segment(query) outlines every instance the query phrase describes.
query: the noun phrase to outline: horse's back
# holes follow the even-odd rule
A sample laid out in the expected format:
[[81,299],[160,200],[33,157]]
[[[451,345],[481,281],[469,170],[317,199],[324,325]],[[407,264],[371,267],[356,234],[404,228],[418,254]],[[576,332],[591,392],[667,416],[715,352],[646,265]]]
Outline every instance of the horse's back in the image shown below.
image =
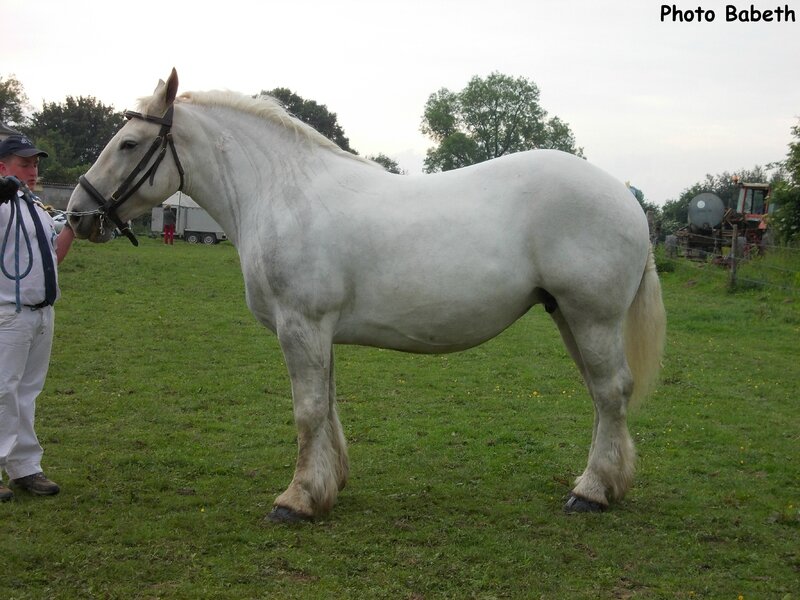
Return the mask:
[[418,244],[431,244],[435,251],[427,259],[435,264],[439,255],[451,265],[464,261],[490,259],[497,270],[522,274],[537,286],[546,287],[574,286],[581,279],[589,285],[602,285],[599,278],[619,281],[619,271],[630,271],[637,286],[647,258],[649,235],[646,217],[635,198],[625,185],[585,160],[560,151],[537,150],[515,154],[447,173],[418,177],[405,184],[405,199],[396,200],[400,210],[394,214],[387,227],[397,230],[398,224],[409,223]]
[[476,223],[483,219],[496,223],[510,232],[521,231],[552,242],[580,235],[587,243],[603,245],[608,238],[603,235],[599,242],[591,233],[599,227],[605,228],[612,239],[620,232],[627,232],[628,237],[640,243],[648,239],[646,218],[637,202],[626,186],[602,170],[583,159],[563,152],[551,150],[536,150],[509,155],[450,172],[394,179],[408,181],[399,187],[399,198],[394,199],[405,209],[420,210],[424,213],[462,214],[466,223]]

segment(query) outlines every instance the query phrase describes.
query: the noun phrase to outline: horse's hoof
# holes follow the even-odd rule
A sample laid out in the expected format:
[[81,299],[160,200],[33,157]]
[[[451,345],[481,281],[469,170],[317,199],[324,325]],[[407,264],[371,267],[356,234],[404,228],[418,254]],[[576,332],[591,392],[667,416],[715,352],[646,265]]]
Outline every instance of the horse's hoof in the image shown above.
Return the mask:
[[591,513],[604,512],[607,508],[607,506],[603,504],[582,498],[574,494],[571,493],[564,507],[564,511],[567,513]]
[[309,522],[313,522],[313,516],[297,512],[289,508],[281,506],[274,506],[273,508],[266,518],[269,522],[279,524],[292,524]]

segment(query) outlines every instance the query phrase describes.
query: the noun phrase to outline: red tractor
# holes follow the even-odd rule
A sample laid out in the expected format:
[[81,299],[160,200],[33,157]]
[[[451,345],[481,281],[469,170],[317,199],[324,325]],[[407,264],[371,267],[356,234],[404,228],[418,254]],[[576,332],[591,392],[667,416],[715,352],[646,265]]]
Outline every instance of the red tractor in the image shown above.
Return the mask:
[[770,210],[769,194],[770,186],[765,183],[742,183],[734,176],[734,181],[738,188],[738,197],[734,208],[725,208],[723,201],[715,194],[707,192],[695,196],[690,202],[688,208],[688,225],[676,232],[677,242],[685,257],[705,259],[709,255],[721,257],[730,249],[733,243],[734,231],[736,236],[737,254],[745,256],[760,251],[767,228],[767,221]]
[[760,245],[767,228],[767,221],[770,210],[769,194],[770,190],[769,184],[761,183],[740,183],[736,181],[740,189],[735,212],[729,210],[725,216],[730,226],[737,225],[738,235],[745,237],[746,243],[750,245]]

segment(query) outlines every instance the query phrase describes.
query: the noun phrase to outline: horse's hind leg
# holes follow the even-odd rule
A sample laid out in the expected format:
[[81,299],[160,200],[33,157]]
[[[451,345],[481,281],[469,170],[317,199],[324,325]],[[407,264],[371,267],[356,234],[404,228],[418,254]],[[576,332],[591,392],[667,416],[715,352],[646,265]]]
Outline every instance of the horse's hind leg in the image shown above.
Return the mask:
[[592,440],[587,467],[578,479],[565,508],[572,512],[584,512],[604,509],[611,500],[618,500],[624,497],[632,482],[635,465],[635,451],[627,426],[627,407],[633,387],[633,380],[625,358],[621,320],[604,323],[590,322],[578,318],[569,323],[559,309],[552,315],[560,330],[565,343],[585,380],[594,404],[595,412]]
[[285,324],[278,333],[291,379],[295,421],[298,438],[298,454],[294,476],[290,485],[275,501],[275,505],[269,516],[270,520],[277,522],[289,522],[312,519],[328,512],[335,502],[338,492],[347,483],[348,465],[346,445],[336,410],[332,346],[329,337],[320,332],[321,328],[300,322]]
[[[566,348],[576,365],[585,382],[588,381],[586,370],[579,348],[570,328],[563,315],[560,309],[556,309],[555,311],[551,312],[551,316],[558,328]],[[592,446],[593,448],[598,424],[598,414],[595,410],[595,415],[592,436]]]
[[347,482],[349,474],[349,464],[346,441],[338,415],[335,386],[334,352],[331,346],[328,394],[329,402],[328,425],[330,432],[330,437],[335,459],[335,467],[338,490],[343,489]]

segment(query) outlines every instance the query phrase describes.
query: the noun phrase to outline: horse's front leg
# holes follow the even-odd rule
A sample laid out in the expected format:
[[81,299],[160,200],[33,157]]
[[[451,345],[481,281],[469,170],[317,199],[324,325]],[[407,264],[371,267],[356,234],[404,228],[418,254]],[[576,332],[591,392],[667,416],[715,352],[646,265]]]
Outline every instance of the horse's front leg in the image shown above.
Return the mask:
[[335,502],[338,492],[347,483],[348,463],[346,445],[335,406],[334,366],[331,336],[323,325],[295,319],[279,328],[278,335],[291,380],[295,421],[298,437],[298,454],[294,476],[290,485],[275,501],[269,519],[274,522],[291,522],[314,519],[329,512]]

